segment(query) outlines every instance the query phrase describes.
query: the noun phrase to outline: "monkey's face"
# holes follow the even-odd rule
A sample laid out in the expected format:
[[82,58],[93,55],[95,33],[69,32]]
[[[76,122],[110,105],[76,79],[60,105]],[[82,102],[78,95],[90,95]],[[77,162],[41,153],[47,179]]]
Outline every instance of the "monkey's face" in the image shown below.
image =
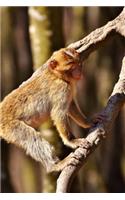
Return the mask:
[[62,49],[54,53],[50,62],[50,67],[53,72],[54,73],[60,78],[61,78],[69,82],[72,81],[79,80],[81,78],[82,70],[82,62],[81,64],[79,53],[74,49],[68,48],[70,49]]
[[73,65],[70,70],[67,71],[66,74],[70,79],[77,80],[81,79],[82,71],[82,67],[80,63],[73,63]]

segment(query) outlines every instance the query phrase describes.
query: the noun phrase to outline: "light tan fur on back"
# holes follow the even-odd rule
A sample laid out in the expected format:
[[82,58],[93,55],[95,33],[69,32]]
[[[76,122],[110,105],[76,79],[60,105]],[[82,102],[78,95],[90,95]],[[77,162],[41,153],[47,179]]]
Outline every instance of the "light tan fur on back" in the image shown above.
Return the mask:
[[39,126],[42,122],[46,120],[50,117],[55,125],[64,143],[72,148],[77,148],[84,140],[86,145],[88,145],[87,141],[83,138],[75,139],[71,131],[68,121],[68,117],[70,117],[79,125],[85,128],[89,128],[91,124],[82,113],[74,101],[73,102],[76,83],[80,78],[82,71],[82,66],[80,61],[79,54],[73,49],[61,49],[53,54],[51,58],[40,68],[32,75],[32,77],[20,85],[20,87],[16,89],[6,96],[0,105],[1,120],[0,121],[0,136],[7,141],[15,144],[25,149],[28,154],[32,156],[36,160],[41,162],[44,164],[45,159],[52,160],[53,154],[48,158],[46,153],[50,150],[48,145],[46,150],[45,147],[45,142],[43,138],[41,138],[41,133],[36,131],[35,128]]

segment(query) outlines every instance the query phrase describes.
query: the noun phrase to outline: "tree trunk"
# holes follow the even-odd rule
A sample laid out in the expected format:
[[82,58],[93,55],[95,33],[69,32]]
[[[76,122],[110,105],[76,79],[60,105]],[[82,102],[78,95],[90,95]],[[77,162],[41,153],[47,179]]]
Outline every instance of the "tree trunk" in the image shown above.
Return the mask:
[[[64,47],[64,42],[62,26],[63,14],[63,8],[59,7],[50,7],[52,8],[46,7],[30,7],[29,9],[30,25],[30,33],[31,39],[32,49],[34,64],[34,70],[41,66],[47,59],[51,56],[52,52],[63,47]],[[46,138],[50,143],[54,144],[55,148],[56,150],[57,148],[57,153],[61,154],[61,150],[62,146],[61,141],[55,129],[52,125],[51,122],[48,122],[43,125],[41,125],[41,133],[45,139]],[[47,174],[42,168],[42,192],[55,192],[57,176],[56,174]],[[50,134],[45,134],[48,133]]]

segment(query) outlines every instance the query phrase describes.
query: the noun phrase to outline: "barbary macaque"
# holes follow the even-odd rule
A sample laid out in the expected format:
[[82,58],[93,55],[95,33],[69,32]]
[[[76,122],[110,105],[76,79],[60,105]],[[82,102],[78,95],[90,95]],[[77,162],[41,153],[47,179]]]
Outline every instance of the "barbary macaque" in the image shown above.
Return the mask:
[[75,98],[76,94],[75,90],[76,86],[76,82],[81,78],[82,72],[82,65],[79,53],[75,49],[69,48],[65,48],[55,52],[47,62],[41,67],[26,81],[4,98],[0,105],[0,112],[1,116],[0,123],[0,136],[8,142],[15,144],[20,147],[26,150],[26,152],[36,160],[41,162],[45,159],[45,155],[49,149],[45,149],[44,144],[45,140],[41,137],[41,133],[35,130],[40,124],[49,118],[51,118],[58,131],[60,136],[63,140],[64,144],[72,148],[76,148],[84,143],[86,147],[90,144],[86,139],[82,138],[75,139],[73,135],[69,125],[68,118],[72,118],[78,125],[84,128],[89,128],[92,124],[82,113],[77,103]]

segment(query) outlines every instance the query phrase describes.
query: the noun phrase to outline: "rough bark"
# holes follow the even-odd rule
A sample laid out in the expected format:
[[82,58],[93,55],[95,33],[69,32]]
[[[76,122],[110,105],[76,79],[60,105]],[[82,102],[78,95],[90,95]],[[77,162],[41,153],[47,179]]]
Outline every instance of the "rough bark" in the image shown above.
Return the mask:
[[92,32],[87,36],[80,40],[69,45],[68,47],[75,48],[81,55],[83,59],[86,59],[90,54],[92,52],[101,46],[102,46],[103,43],[114,35],[118,33],[123,36],[125,36],[125,7],[120,14],[120,15],[113,20],[108,22],[108,23],[100,28],[99,28]]
[[[72,159],[70,165],[69,162],[69,158],[67,164],[67,159],[65,159],[65,161],[63,165],[64,167],[59,177],[57,185],[57,192],[62,191],[67,191],[63,188],[67,188],[66,186],[66,182],[69,183],[69,180],[74,176],[76,169],[78,172],[78,168],[81,166],[81,162],[83,165],[83,161],[87,159],[88,155],[92,152],[93,152],[95,148],[106,135],[107,131],[109,131],[111,127],[113,122],[122,106],[125,101],[125,69],[124,58],[119,80],[115,87],[111,96],[105,108],[101,113],[108,117],[107,118],[106,123],[104,120],[100,125],[100,123],[96,125],[97,126],[90,130],[89,135],[85,138],[92,144],[90,149],[86,149],[79,147],[81,148],[76,149],[74,153],[72,153],[67,157]],[[81,40],[70,45],[67,47],[72,47],[76,49],[80,53],[82,58],[84,59],[93,51],[102,44],[102,40],[104,43],[110,35],[111,37],[113,31],[114,35],[116,32],[125,37],[125,7],[119,16],[102,27],[97,29]],[[51,164],[48,159],[48,161],[46,164],[47,167],[51,169]],[[53,162],[54,162],[58,161],[56,156],[54,160],[53,158]],[[64,180],[65,184],[61,184]],[[50,148],[51,150],[51,146],[50,144]],[[68,175],[66,175],[67,173],[68,171]],[[49,153],[52,154],[52,152]]]
[[113,123],[120,110],[125,102],[125,58],[124,56],[122,63],[122,67],[118,82],[116,84],[110,97],[106,106],[102,112],[101,113],[107,118],[100,123],[99,123],[94,127],[90,130],[88,135],[86,138],[91,144],[91,148],[87,149],[86,149],[79,147],[79,148],[75,150],[75,152],[70,154],[69,156],[71,159],[71,163],[66,166],[62,171],[58,179],[57,184],[57,192],[67,192],[70,185],[70,183],[75,174],[82,165],[84,164],[88,157],[95,149],[100,143],[104,138],[105,140],[106,135],[109,134]]
[[[122,63],[122,67],[118,82],[115,86],[107,104],[103,111],[101,113],[106,116],[106,120],[99,123],[95,127],[90,130],[88,135],[86,138],[91,144],[91,148],[87,149],[86,149],[79,147],[79,148],[75,150],[75,152],[70,154],[69,156],[71,159],[71,163],[68,162],[67,166],[63,169],[58,179],[57,184],[57,192],[67,192],[73,177],[80,167],[82,166],[89,156],[106,136],[110,131],[113,123],[120,110],[125,102],[125,58],[124,56]],[[83,59],[87,58],[88,55],[94,50],[98,47],[110,37],[114,34],[118,32],[121,35],[125,37],[125,7],[122,12],[117,18],[110,22],[109,22],[104,26],[94,31],[89,35],[83,39],[73,44],[69,45],[69,46],[74,48],[78,50],[81,54]]]
[[[74,166],[74,161],[72,164],[72,158],[75,157],[75,160],[79,161],[77,162],[80,163],[82,158],[84,161],[84,157],[90,154],[88,152],[95,150],[95,144],[97,145],[100,140],[100,136],[102,138],[103,134],[105,137],[107,131],[114,121],[119,111],[122,107],[122,105],[125,100],[125,83],[124,78],[125,80],[124,58],[123,60],[122,71],[121,71],[119,80],[115,87],[106,107],[106,108],[101,112],[107,116],[107,121],[102,123],[103,124],[97,124],[93,131],[93,128],[92,131],[91,129],[87,138],[92,144],[91,148],[92,150],[90,151],[90,148],[87,152],[83,147],[83,155],[81,152],[81,148],[76,149],[74,153],[72,153],[67,157],[71,157],[71,166],[68,166],[70,169],[73,164]],[[120,35],[125,35],[125,26],[124,22],[125,18],[125,9],[123,9],[123,10],[119,16],[115,19],[113,21],[109,22],[104,26],[96,30],[91,33],[84,39],[81,40],[75,43],[70,45],[70,47],[76,48],[81,54],[82,58],[85,58],[84,53],[84,51],[87,56],[86,51],[87,53],[89,48],[89,53],[95,50],[94,45],[100,44],[100,39],[98,38],[102,38],[103,42],[107,40],[108,35],[110,35],[113,25],[113,30],[117,32],[118,30],[119,25],[120,23],[122,27],[119,30]],[[51,168],[51,163],[47,162],[46,165]],[[81,154],[80,161],[79,160],[79,150]],[[65,159],[64,166],[66,166],[67,159]],[[106,34],[104,34],[104,31],[106,31]],[[77,153],[78,155],[78,160],[77,157]],[[69,161],[68,164],[69,165]]]

